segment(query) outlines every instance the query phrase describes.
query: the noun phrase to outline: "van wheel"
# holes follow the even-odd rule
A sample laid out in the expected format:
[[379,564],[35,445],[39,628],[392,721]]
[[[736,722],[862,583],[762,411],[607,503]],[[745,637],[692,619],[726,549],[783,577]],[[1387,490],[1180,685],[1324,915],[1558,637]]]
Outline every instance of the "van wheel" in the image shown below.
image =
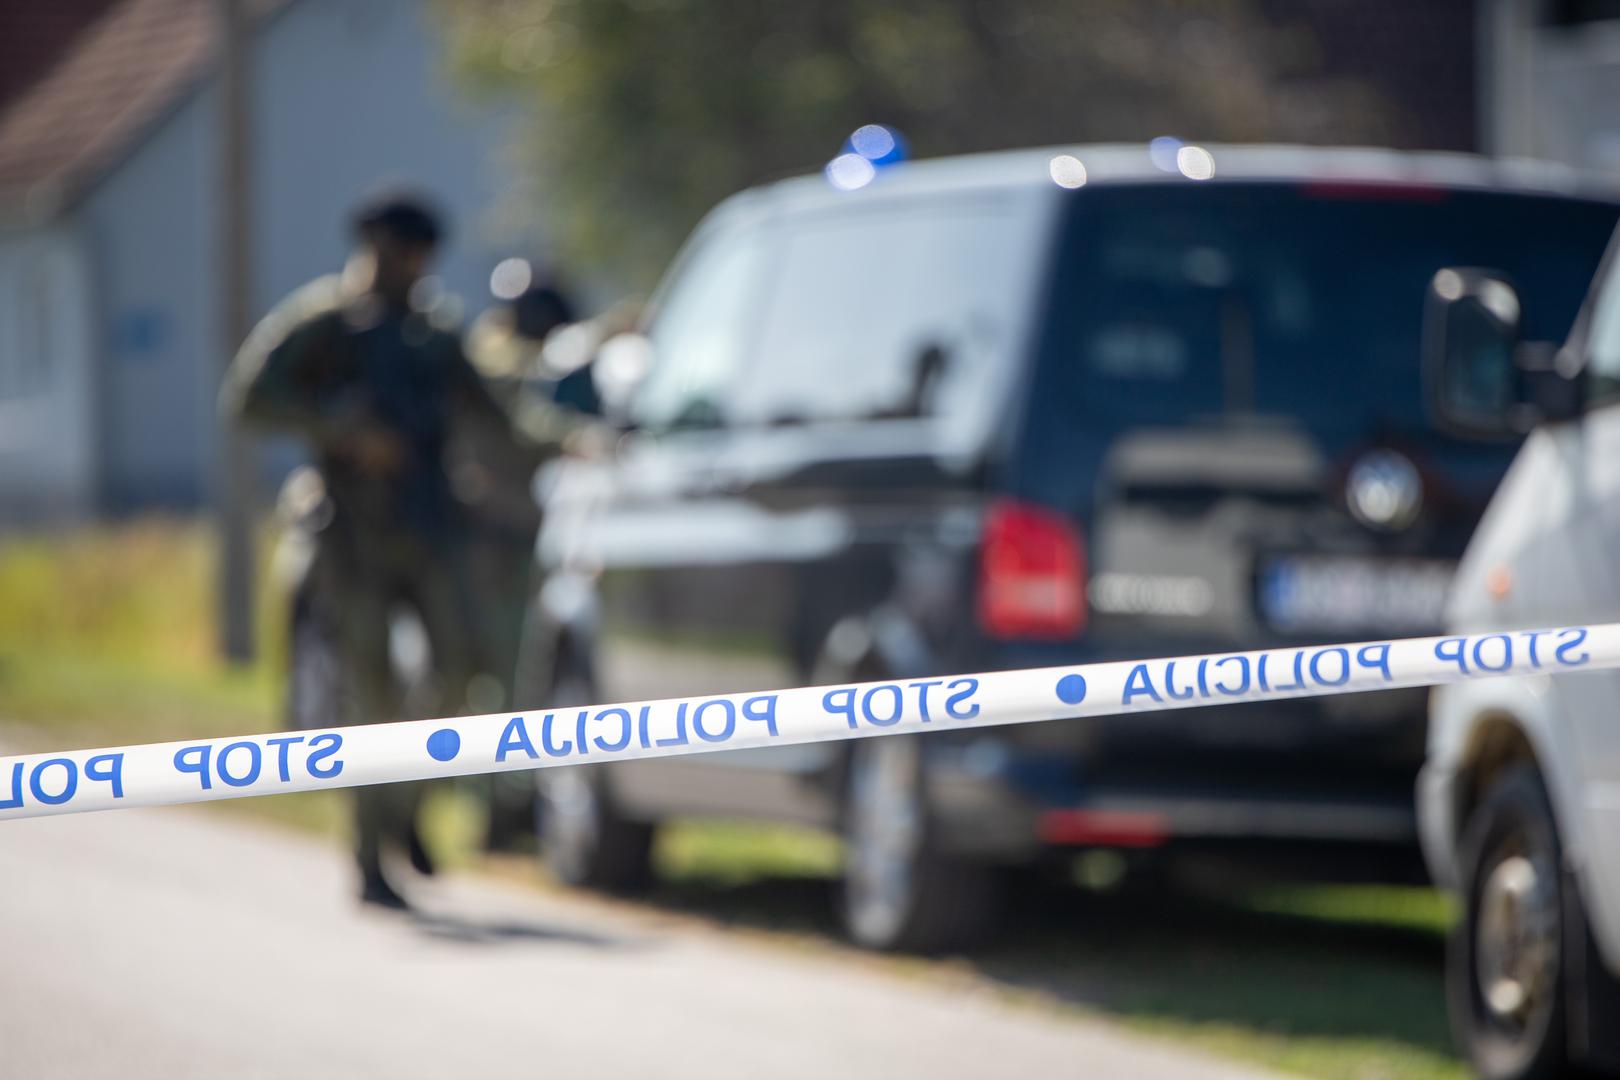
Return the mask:
[[1546,790],[1535,767],[1522,763],[1504,772],[1466,823],[1461,848],[1465,917],[1453,932],[1448,948],[1448,997],[1457,1039],[1483,1080],[1522,1080],[1563,1075],[1567,1064],[1566,1007],[1562,957],[1565,931],[1561,848]]
[[[651,856],[655,829],[651,824],[631,821],[623,817],[614,805],[606,775],[599,765],[581,765],[536,770],[536,830],[540,839],[543,860],[558,879],[569,885],[619,893],[630,893],[644,890],[652,881]],[[588,703],[592,697],[587,684],[575,677],[563,676],[552,696],[552,706],[559,708]]]
[[886,736],[859,740],[852,748],[846,792],[842,917],[848,937],[863,947],[890,951],[935,952],[972,943],[987,933],[994,915],[996,891],[991,867],[943,857],[935,848],[925,794],[924,766],[919,743],[915,738]]

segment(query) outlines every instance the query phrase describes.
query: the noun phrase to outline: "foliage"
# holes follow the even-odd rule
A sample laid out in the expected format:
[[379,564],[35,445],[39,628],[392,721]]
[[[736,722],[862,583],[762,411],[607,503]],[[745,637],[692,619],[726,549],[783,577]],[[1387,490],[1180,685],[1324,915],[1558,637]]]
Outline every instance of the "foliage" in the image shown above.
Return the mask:
[[0,718],[48,725],[56,736],[141,739],[262,729],[276,722],[283,614],[268,573],[260,573],[261,660],[249,669],[232,669],[219,659],[214,640],[216,546],[212,532],[202,522],[149,519],[117,525],[5,537],[0,546]]
[[822,0],[810,3],[712,0],[441,0],[452,67],[475,92],[515,100],[532,110],[519,157],[535,178],[532,212],[556,237],[563,257],[593,273],[605,268],[643,287],[704,209],[747,184],[819,168],[862,123],[883,122],[904,132],[916,157],[1065,142],[1144,139],[1166,133],[1219,141],[1401,141],[1390,115],[1363,86],[1321,78],[1318,42],[1307,26],[1269,21],[1252,0]]

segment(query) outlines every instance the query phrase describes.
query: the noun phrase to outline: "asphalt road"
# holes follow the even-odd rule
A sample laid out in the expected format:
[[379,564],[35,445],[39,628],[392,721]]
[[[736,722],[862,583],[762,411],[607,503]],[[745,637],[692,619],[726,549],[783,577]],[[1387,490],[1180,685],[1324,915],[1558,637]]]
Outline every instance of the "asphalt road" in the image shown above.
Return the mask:
[[361,911],[350,899],[349,866],[340,853],[312,840],[208,812],[167,809],[0,823],[0,1080],[96,1077],[749,1077],[1186,1077],[1234,1080],[1262,1075],[1086,1020],[827,955],[774,945],[672,919],[465,876],[416,890],[423,913],[412,917]]

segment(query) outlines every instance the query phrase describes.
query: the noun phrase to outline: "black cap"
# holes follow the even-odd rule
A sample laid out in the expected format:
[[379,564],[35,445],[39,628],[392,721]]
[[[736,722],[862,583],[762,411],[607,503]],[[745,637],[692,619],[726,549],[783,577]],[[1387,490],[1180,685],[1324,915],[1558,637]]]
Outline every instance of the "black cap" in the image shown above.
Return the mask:
[[530,287],[511,302],[516,326],[519,332],[531,337],[542,338],[553,329],[577,320],[576,309],[562,288],[557,283],[546,283]]
[[369,197],[355,208],[351,216],[351,225],[355,236],[359,238],[376,231],[381,231],[401,241],[435,247],[440,243],[444,233],[441,217],[430,201],[421,195],[406,191],[390,190]]

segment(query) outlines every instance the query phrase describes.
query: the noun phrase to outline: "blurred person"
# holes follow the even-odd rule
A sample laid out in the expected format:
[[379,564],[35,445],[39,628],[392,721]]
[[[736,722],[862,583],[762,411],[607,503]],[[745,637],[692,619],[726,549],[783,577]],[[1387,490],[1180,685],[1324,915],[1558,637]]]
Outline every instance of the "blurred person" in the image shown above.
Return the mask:
[[[475,707],[481,712],[545,703],[516,701],[515,681],[519,647],[530,591],[534,544],[541,522],[541,505],[531,492],[536,471],[547,461],[574,447],[600,409],[590,379],[590,350],[579,348],[582,324],[566,287],[556,280],[538,279],[527,260],[509,259],[495,267],[490,288],[498,302],[475,319],[466,336],[466,354],[506,412],[510,423],[487,423],[474,418],[458,426],[451,473],[458,497],[470,507],[472,526],[467,537],[477,611],[482,676],[474,688]],[[532,831],[533,782],[524,774],[489,777],[487,848],[509,850]]]
[[[403,606],[416,614],[429,642],[432,667],[431,698],[410,703],[421,716],[462,711],[479,662],[465,564],[467,523],[454,497],[444,458],[453,416],[464,414],[500,424],[505,415],[463,353],[459,336],[420,307],[423,279],[443,236],[441,221],[427,201],[407,193],[388,193],[365,202],[352,214],[353,250],[341,274],[311,282],[266,317],[246,341],[227,379],[222,406],[244,423],[301,437],[316,458],[333,513],[320,536],[323,585],[331,590],[349,723],[374,723],[401,718],[406,703],[390,657],[390,617]],[[383,873],[383,847],[406,846],[419,870],[432,870],[413,828],[423,789],[419,783],[356,788],[356,848],[363,902],[401,910],[407,903]]]
[[565,286],[556,279],[536,278],[535,270],[526,259],[506,259],[491,274],[490,289],[495,303],[474,319],[466,334],[467,356],[489,386],[508,408],[515,406],[524,383],[548,373],[542,349],[553,331],[578,321],[577,309]]

